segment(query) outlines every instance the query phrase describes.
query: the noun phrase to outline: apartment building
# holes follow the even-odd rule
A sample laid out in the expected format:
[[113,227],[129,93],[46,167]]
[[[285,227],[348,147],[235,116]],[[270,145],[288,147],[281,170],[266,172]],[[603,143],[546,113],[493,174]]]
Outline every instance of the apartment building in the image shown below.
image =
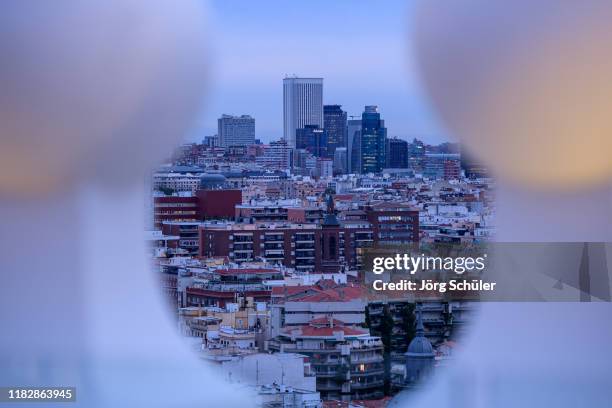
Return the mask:
[[383,397],[384,376],[383,345],[379,337],[371,336],[367,329],[348,326],[340,320],[326,317],[312,320],[309,324],[284,329],[278,336],[268,342],[268,349],[274,352],[303,354],[308,356],[313,370],[316,376],[316,388],[323,400],[333,399],[338,400],[373,399]]

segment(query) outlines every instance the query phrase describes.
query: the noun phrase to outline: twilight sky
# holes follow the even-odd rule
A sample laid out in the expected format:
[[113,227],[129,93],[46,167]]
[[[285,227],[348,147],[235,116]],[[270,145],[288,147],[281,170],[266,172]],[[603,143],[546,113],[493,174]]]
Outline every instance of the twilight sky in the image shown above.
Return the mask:
[[211,84],[205,110],[191,139],[199,141],[206,135],[216,134],[216,119],[222,114],[250,114],[256,118],[256,137],[266,142],[282,137],[282,80],[286,74],[324,78],[324,104],[341,104],[349,115],[360,115],[365,105],[378,105],[390,136],[397,136],[411,140],[414,136],[433,143],[449,140],[431,112],[428,102],[419,86],[419,79],[411,60],[408,38],[410,3],[398,0],[387,0],[383,2],[340,0],[279,1],[239,1],[213,0],[209,2],[212,45],[212,63]]

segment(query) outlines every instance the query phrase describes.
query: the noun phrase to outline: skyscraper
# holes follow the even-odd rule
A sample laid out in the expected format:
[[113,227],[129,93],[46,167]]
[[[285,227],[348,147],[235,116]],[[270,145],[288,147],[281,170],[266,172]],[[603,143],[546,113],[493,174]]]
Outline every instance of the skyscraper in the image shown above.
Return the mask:
[[347,158],[348,162],[347,169],[348,171],[356,174],[361,172],[361,131],[362,123],[361,119],[349,119],[347,125],[348,132],[347,153]]
[[330,157],[328,153],[328,136],[326,130],[322,129],[316,125],[305,125],[305,128],[296,129],[296,149],[305,149],[315,156],[318,157]]
[[424,143],[417,139],[415,137],[408,147],[408,156],[409,168],[410,168],[417,173],[423,172],[425,161],[425,154],[426,148]]
[[323,78],[308,78],[288,77],[283,79],[283,110],[284,138],[287,142],[289,147],[296,148],[296,130],[304,127],[307,125],[316,125],[323,129]]
[[395,137],[387,140],[387,168],[408,168],[408,142],[404,140]]
[[348,156],[346,147],[337,147],[334,153],[333,163],[334,169],[334,173],[339,174],[345,174],[349,172],[348,165]]
[[223,114],[218,120],[218,132],[219,144],[221,147],[236,146],[244,146],[254,144],[255,138],[255,119],[248,115],[236,116]]
[[380,173],[386,164],[386,129],[383,122],[380,117],[377,106],[366,106],[362,116],[361,141],[361,173]]
[[324,105],[324,128],[327,133],[327,144],[328,142],[327,150],[329,157],[333,157],[336,147],[345,147],[347,144],[347,113],[341,109],[341,105]]

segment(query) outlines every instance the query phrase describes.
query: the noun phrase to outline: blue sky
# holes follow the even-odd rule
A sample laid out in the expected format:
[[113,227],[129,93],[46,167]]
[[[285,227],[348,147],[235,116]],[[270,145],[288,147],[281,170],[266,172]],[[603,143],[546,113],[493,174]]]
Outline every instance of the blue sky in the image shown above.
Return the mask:
[[390,135],[410,139],[417,137],[433,143],[449,140],[435,118],[421,89],[418,76],[410,54],[409,29],[411,6],[409,2],[393,0],[380,1],[320,0],[298,1],[241,1],[213,0],[208,3],[212,51],[211,84],[205,110],[191,139],[201,140],[203,136],[216,133],[216,119],[222,114],[249,114],[255,117],[257,137],[266,142],[279,139],[282,134],[282,80],[286,74],[324,78],[324,104],[342,104],[349,115],[360,115],[364,105],[378,105]]

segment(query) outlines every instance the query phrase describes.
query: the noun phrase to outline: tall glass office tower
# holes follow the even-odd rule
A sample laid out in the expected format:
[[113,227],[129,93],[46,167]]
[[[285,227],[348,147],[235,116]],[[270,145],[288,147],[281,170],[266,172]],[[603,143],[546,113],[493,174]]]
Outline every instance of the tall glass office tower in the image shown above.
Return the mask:
[[341,105],[324,105],[324,128],[327,133],[327,140],[328,144],[327,149],[328,157],[334,157],[334,153],[337,147],[346,147],[347,143],[347,113],[341,109]]
[[306,127],[296,130],[296,149],[305,149],[315,156],[318,157],[330,157],[328,153],[328,138],[327,131],[315,125],[304,125]]
[[[361,137],[362,119],[349,119],[347,123],[348,134],[347,143],[347,149],[348,171],[357,174],[361,172]],[[350,116],[353,118],[357,116]]]
[[361,173],[380,173],[385,166],[386,162],[386,138],[387,130],[384,126],[384,122],[380,117],[377,106],[365,106],[365,110],[362,115],[362,120],[361,139],[360,143],[361,147]]
[[284,138],[292,149],[296,147],[296,130],[303,128],[307,125],[316,125],[323,130],[323,78],[308,78],[288,77],[283,79],[283,108],[284,130]]

